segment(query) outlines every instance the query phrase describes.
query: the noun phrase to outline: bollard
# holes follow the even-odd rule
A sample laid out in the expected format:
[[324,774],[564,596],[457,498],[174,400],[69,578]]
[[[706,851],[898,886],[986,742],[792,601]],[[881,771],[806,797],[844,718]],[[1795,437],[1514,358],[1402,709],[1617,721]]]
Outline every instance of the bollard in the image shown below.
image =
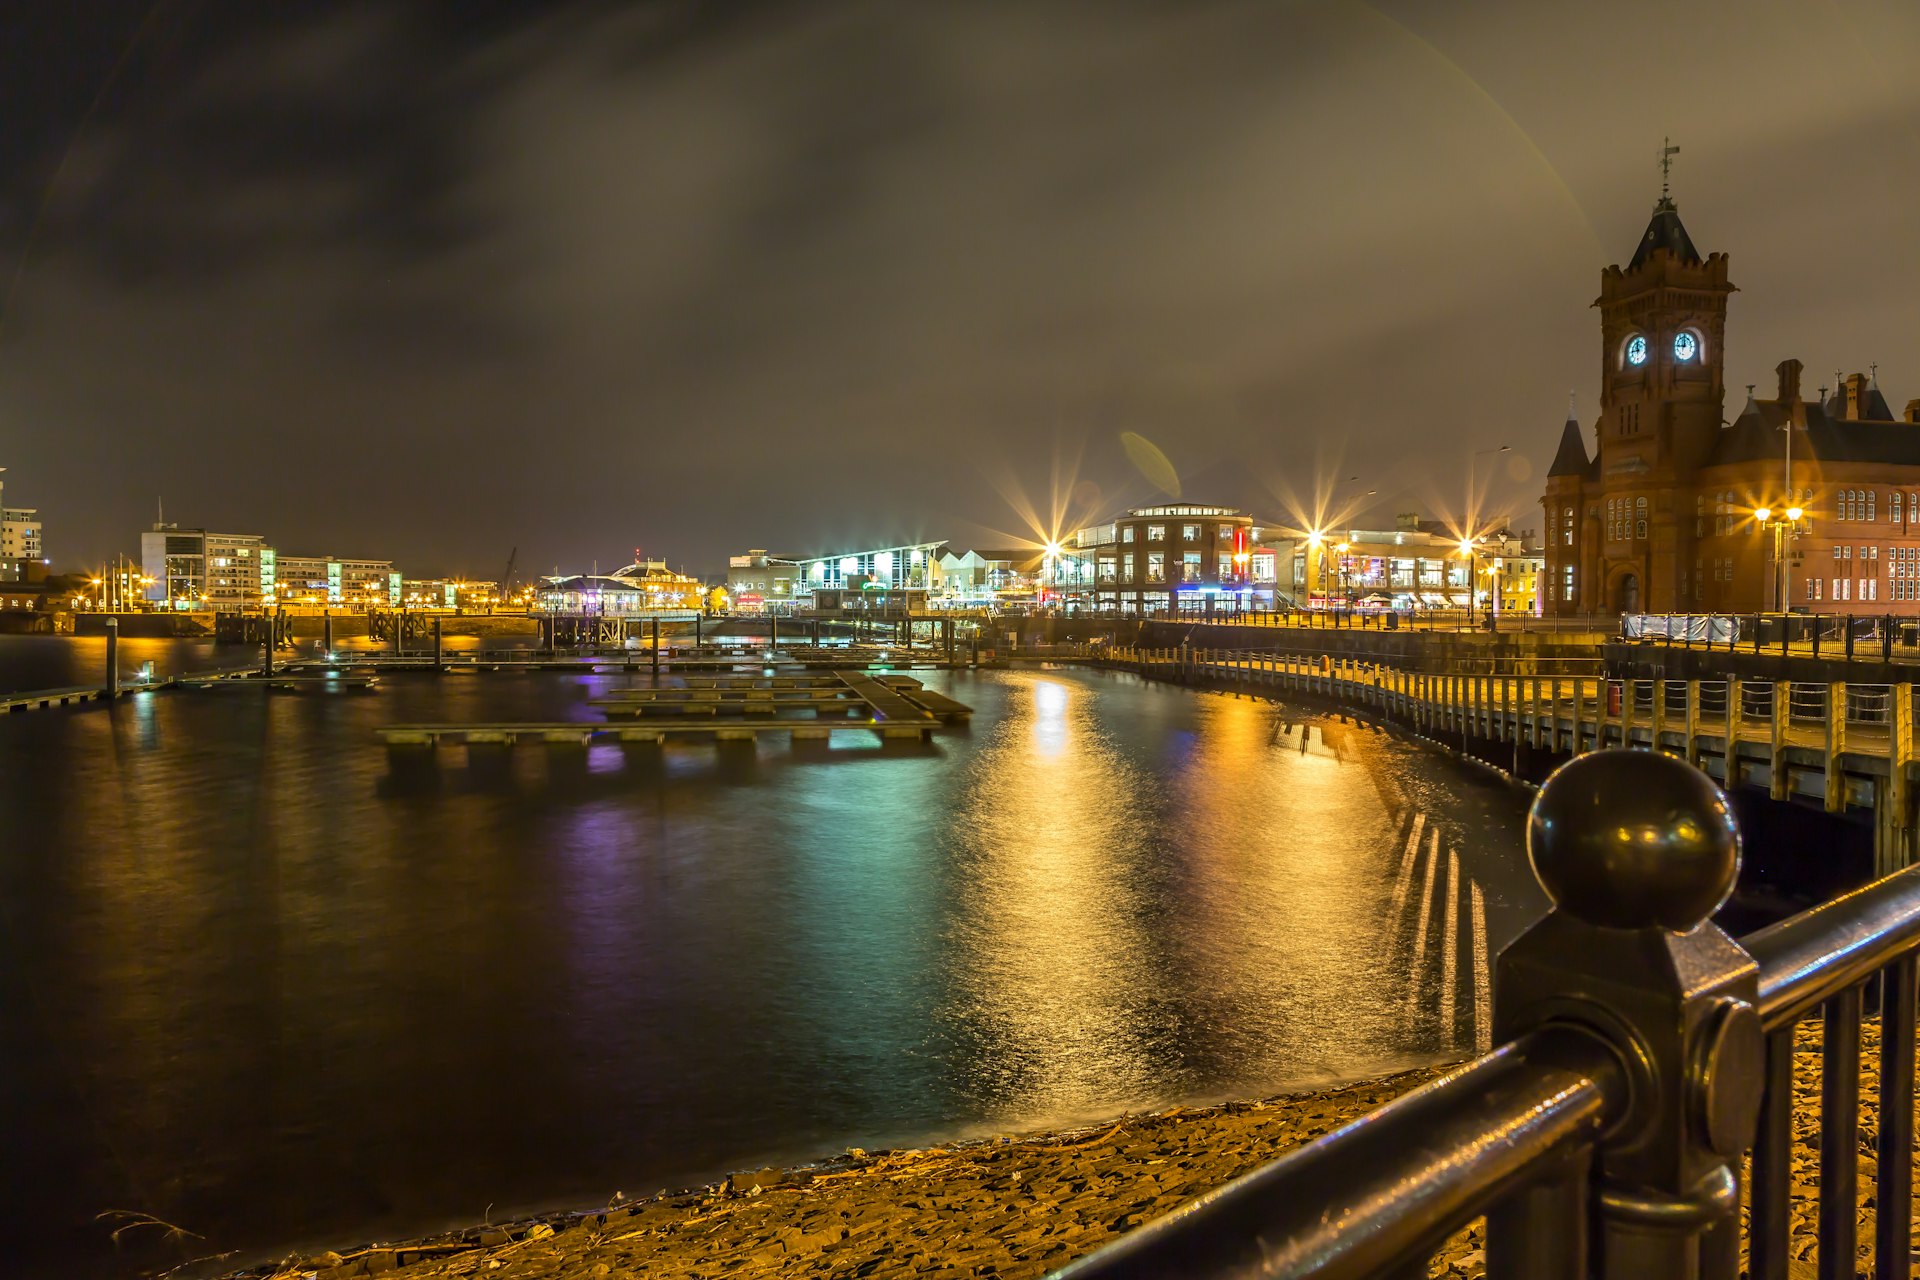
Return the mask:
[[[1598,750],[1561,767],[1545,782],[1528,815],[1529,860],[1554,909],[1500,954],[1495,971],[1494,1036],[1496,1043],[1535,1031],[1566,1030],[1573,1040],[1606,1045],[1616,1059],[1608,1120],[1592,1164],[1596,1274],[1626,1277],[1734,1274],[1725,1264],[1737,1242],[1740,1160],[1755,1136],[1764,1072],[1765,1039],[1756,1009],[1758,969],[1750,955],[1708,919],[1732,890],[1740,863],[1740,839],[1729,804],[1705,773],[1655,751]],[[1535,1212],[1537,1197],[1585,1195],[1585,1166],[1568,1170],[1563,1183],[1517,1199],[1488,1216],[1488,1276],[1569,1274],[1576,1268],[1560,1265],[1576,1247],[1561,1215]]]
[[119,619],[110,615],[106,620],[105,674],[105,688],[106,696],[111,699],[117,697],[119,690],[119,672],[117,658],[117,650],[119,634]]

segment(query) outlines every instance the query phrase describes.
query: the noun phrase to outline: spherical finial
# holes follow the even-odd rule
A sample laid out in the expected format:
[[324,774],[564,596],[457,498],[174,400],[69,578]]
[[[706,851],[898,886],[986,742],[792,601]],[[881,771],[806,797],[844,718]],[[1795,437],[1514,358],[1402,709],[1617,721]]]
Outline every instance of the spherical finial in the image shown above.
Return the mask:
[[1723,903],[1735,884],[1740,860],[1740,836],[1728,802],[1706,774],[1677,759],[1644,750],[1608,749],[1581,756],[1556,770],[1544,784],[1529,813],[1527,845],[1534,872],[1556,907],[1589,924],[1617,928],[1661,927],[1683,933],[1709,917]]

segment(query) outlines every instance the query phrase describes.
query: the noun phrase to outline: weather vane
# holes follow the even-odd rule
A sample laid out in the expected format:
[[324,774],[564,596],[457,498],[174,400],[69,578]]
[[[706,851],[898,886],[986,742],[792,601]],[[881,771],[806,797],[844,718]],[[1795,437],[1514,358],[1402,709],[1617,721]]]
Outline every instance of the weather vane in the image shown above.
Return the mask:
[[1679,153],[1680,149],[1677,145],[1671,144],[1670,138],[1663,138],[1663,146],[1659,161],[1662,172],[1662,203],[1669,202],[1669,187],[1670,169],[1673,156]]

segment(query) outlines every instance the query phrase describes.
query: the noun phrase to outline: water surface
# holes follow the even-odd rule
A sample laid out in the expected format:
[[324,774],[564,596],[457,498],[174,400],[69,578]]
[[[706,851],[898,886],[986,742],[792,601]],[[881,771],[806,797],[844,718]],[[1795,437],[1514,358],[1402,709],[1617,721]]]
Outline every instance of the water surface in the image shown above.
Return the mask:
[[1147,684],[1127,675],[1041,670],[928,675],[929,683],[978,708],[972,728],[906,749],[848,730],[813,752],[770,737],[756,746],[442,748],[430,767],[393,768],[371,729],[395,722],[597,719],[585,698],[645,674],[393,676],[373,694],[277,694],[253,687],[138,695],[117,705],[0,717],[0,1128],[9,1136],[0,1200],[28,1229],[0,1234],[0,1274],[127,1275],[180,1261],[180,1251],[132,1232],[115,1255],[94,1213],[138,1209],[200,1233],[192,1252],[240,1251],[228,1265],[297,1248],[394,1237],[522,1209],[648,1193],[768,1162],[1078,1121],[1187,1100],[1258,1094],[1369,1074],[1470,1050],[1484,1027],[1485,960],[1543,906],[1521,856],[1522,795],[1388,734],[1258,701]]

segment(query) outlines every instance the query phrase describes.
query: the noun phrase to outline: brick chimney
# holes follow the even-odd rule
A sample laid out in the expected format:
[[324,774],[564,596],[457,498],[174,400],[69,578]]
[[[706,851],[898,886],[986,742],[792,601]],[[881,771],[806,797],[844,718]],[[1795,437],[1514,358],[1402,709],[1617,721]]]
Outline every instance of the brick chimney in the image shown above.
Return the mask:
[[1784,405],[1792,405],[1801,401],[1800,380],[1803,367],[1802,362],[1790,358],[1781,362],[1776,368],[1778,379],[1778,399]]
[[1842,385],[1844,418],[1851,420],[1862,419],[1867,407],[1867,399],[1866,392],[1868,381],[1866,374],[1856,373],[1845,376]]

